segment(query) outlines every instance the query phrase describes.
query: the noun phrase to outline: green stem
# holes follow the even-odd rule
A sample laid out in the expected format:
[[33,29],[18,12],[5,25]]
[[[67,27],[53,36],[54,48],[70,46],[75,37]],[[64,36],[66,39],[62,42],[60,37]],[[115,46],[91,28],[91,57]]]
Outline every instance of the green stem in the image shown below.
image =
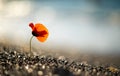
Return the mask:
[[30,54],[32,54],[31,47],[32,38],[35,36],[31,36],[30,41]]

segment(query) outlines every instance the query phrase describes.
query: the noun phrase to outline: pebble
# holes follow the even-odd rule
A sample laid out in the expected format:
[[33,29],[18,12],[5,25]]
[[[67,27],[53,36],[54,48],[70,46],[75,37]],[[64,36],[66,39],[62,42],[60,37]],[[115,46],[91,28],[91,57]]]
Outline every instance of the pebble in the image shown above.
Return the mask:
[[43,72],[42,71],[38,71],[38,75],[41,76],[43,75]]
[[32,73],[33,71],[33,69],[31,68],[29,68],[27,69],[28,73]]

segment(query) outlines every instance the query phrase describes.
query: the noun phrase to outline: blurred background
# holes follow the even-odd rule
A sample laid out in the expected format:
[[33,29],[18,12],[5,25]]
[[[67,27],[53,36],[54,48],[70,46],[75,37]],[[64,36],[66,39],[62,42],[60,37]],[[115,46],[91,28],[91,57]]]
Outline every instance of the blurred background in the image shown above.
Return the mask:
[[29,40],[32,35],[31,33],[32,29],[28,26],[30,22],[37,23],[41,23],[45,25],[48,28],[49,32],[49,36],[46,42],[42,43],[40,43],[35,37],[32,41],[32,45],[36,46],[39,48],[44,48],[50,50],[61,50],[69,52],[74,51],[103,54],[120,54],[120,0],[0,0],[0,41],[3,42],[7,42],[7,41],[17,45],[28,46],[29,46]]

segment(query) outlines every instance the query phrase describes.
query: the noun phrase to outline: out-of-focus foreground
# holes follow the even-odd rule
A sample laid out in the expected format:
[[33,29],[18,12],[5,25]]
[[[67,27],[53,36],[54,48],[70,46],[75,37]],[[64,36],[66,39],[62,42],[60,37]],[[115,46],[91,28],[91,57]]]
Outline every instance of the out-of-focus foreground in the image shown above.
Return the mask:
[[30,56],[29,54],[30,53],[25,51],[24,52],[25,48],[13,45],[11,45],[0,43],[0,75],[3,76],[23,76],[46,76],[44,75],[51,76],[120,76],[120,60],[119,62],[120,56],[116,57],[115,56],[113,57],[108,55],[104,56],[103,55],[101,56],[93,55],[83,54],[77,53],[77,52],[73,54],[62,52],[58,52],[52,51],[50,52],[43,50],[45,52],[40,54]]

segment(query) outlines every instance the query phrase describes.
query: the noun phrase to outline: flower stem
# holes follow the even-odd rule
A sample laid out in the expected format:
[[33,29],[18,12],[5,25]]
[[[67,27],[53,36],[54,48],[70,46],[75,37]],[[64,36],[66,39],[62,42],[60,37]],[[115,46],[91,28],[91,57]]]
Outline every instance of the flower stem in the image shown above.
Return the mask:
[[30,54],[32,55],[33,54],[31,50],[31,46],[32,38],[35,36],[31,36],[30,41]]

